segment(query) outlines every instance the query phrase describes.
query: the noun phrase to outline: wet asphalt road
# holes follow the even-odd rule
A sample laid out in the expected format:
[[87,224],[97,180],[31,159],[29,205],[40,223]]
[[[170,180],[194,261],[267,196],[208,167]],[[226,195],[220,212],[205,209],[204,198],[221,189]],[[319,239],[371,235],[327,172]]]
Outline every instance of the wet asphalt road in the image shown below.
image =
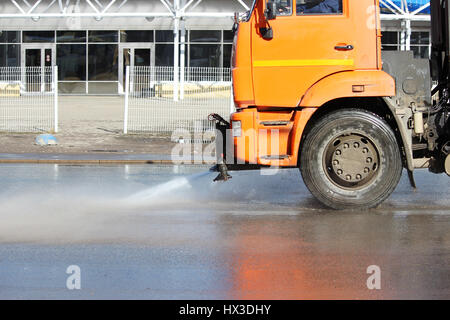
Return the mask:
[[[364,212],[336,212],[325,209],[308,193],[297,170],[282,171],[274,176],[251,172],[236,173],[230,183],[212,184],[213,174],[202,174],[207,167],[159,166],[105,166],[17,165],[0,165],[0,299],[310,299],[418,299],[450,298],[450,220],[449,177],[442,175],[436,176],[423,171],[417,173],[418,191],[411,190],[405,174],[394,195],[377,209]],[[381,290],[367,290],[367,266],[378,265],[381,270]],[[80,266],[81,274],[81,290],[68,290],[66,269],[72,265]]]

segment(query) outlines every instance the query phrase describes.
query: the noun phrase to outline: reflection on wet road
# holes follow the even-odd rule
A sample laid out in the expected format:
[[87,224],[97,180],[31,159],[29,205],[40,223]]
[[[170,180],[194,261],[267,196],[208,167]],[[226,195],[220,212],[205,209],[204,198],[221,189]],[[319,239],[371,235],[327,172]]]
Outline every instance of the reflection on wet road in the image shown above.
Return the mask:
[[[417,173],[418,191],[412,191],[405,175],[393,196],[377,209],[364,212],[334,212],[322,207],[307,191],[297,170],[282,171],[273,176],[252,172],[235,173],[231,182],[218,184],[211,183],[214,174],[205,173],[207,167],[167,166],[111,166],[1,165],[0,170],[0,298],[99,299],[295,299],[450,298],[450,206],[448,177],[432,175],[425,171]],[[67,290],[66,285],[68,265],[78,265],[81,270],[81,290]],[[378,265],[382,273],[381,290],[367,290],[367,266]]]

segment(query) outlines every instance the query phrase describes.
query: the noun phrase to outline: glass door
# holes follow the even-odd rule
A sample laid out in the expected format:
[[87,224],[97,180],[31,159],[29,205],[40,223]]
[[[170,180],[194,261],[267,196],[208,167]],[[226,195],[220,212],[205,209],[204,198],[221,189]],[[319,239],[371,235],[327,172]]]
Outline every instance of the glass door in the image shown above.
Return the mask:
[[47,92],[52,90],[51,82],[52,72],[52,68],[55,64],[55,54],[54,45],[24,45],[22,47],[22,66],[26,67],[25,74],[24,73],[26,88],[26,92]]
[[[143,67],[147,67],[154,66],[155,60],[154,54],[153,45],[149,44],[141,44],[143,43],[136,44],[132,44],[128,43],[121,46],[120,50],[121,54],[119,60],[119,72],[122,74],[119,74],[120,84],[120,93],[125,93],[126,75],[126,68],[129,66]],[[139,79],[135,79],[134,85],[140,87],[139,89],[143,90],[149,85],[150,77]]]

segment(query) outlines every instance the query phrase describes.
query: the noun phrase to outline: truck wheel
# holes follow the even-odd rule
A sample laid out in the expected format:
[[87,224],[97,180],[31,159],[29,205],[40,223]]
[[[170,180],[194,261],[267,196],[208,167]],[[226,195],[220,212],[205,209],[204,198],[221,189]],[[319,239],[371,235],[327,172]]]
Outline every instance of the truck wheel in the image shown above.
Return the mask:
[[305,137],[302,148],[300,163],[300,168],[304,182],[313,195],[321,202],[327,206],[337,210],[350,209],[366,209],[375,207],[388,198],[398,185],[402,172],[402,160],[398,144],[394,133],[388,124],[380,117],[372,113],[358,109],[347,109],[330,113],[319,120]]

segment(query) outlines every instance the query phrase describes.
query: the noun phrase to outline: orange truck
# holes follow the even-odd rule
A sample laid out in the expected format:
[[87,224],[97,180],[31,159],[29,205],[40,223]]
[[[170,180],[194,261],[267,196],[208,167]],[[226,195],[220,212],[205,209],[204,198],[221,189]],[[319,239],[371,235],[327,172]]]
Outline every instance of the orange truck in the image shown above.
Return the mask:
[[236,16],[232,63],[233,87],[236,111],[229,122],[214,114],[209,117],[216,122],[217,180],[229,180],[229,171],[257,169],[267,167],[300,169],[304,182],[313,195],[326,206],[336,209],[359,209],[375,207],[388,198],[397,186],[404,168],[408,171],[411,183],[415,187],[413,172],[418,168],[427,168],[434,173],[450,173],[449,68],[449,15],[448,0],[431,0],[432,30],[432,59],[415,59],[412,52],[381,52],[380,0],[255,0],[250,11],[244,16]]

